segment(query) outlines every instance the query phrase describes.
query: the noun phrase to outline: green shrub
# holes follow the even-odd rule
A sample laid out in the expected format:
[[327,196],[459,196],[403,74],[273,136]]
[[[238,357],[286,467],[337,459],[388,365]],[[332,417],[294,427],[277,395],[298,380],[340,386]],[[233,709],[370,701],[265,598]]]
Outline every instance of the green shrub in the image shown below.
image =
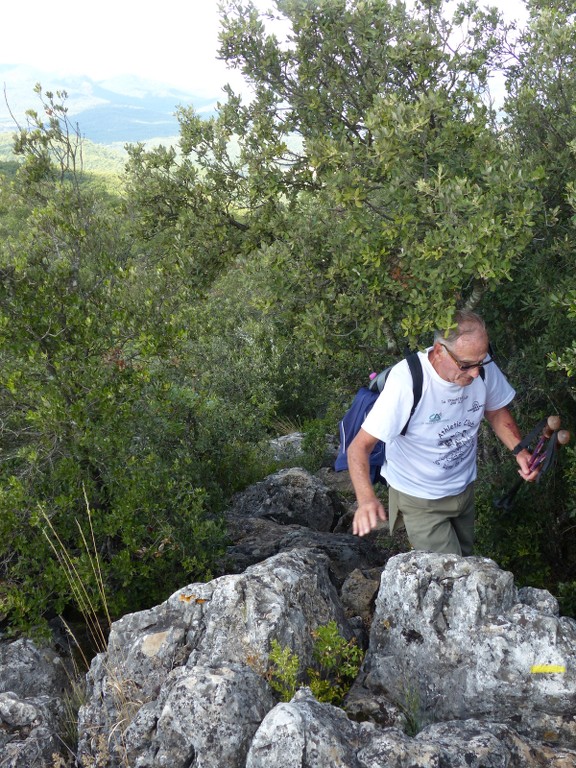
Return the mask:
[[299,685],[298,679],[300,663],[297,654],[291,652],[289,647],[282,648],[276,639],[273,639],[271,643],[271,650],[269,656],[269,666],[266,675],[268,681],[273,690],[278,693],[281,701],[286,702],[290,701],[293,697]]
[[558,585],[557,598],[559,602],[561,615],[571,617],[576,619],[576,581],[571,581],[569,582],[560,582]]
[[342,706],[345,697],[357,676],[364,657],[364,651],[358,647],[355,638],[347,640],[340,635],[335,620],[326,625],[318,627],[313,634],[315,641],[313,655],[316,666],[307,670],[311,689],[318,700],[330,703],[336,706]]
[[303,448],[304,456],[302,462],[305,468],[312,472],[316,471],[321,467],[333,462],[333,457],[330,451],[330,441],[337,433],[337,419],[328,415],[327,417],[306,421],[303,427],[304,436],[303,443]]
[[336,706],[342,706],[345,697],[357,675],[364,657],[364,652],[358,646],[354,638],[347,640],[340,635],[336,621],[331,621],[327,625],[318,627],[313,633],[314,641],[313,655],[314,665],[301,674],[299,657],[287,647],[282,648],[276,639],[272,641],[266,676],[272,688],[279,694],[282,701],[291,701],[299,685],[308,684],[316,698],[322,702],[330,703]]

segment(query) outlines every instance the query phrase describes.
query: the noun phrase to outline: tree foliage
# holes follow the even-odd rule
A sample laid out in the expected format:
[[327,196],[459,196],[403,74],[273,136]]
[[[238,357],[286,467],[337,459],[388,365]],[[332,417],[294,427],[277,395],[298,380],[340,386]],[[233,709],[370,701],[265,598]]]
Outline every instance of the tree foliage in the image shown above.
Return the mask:
[[[530,174],[536,172],[533,235],[511,270],[512,282],[506,291],[496,292],[482,308],[508,354],[507,368],[518,389],[517,401],[522,421],[526,426],[537,417],[556,412],[561,414],[567,427],[574,428],[574,355],[576,332],[574,308],[574,222],[575,132],[574,99],[576,35],[573,5],[559,1],[552,3],[528,2],[529,19],[526,28],[519,31],[507,62],[506,80],[507,96],[504,105],[502,129],[517,167]],[[560,454],[558,470],[530,494],[525,494],[519,505],[522,513],[507,522],[515,534],[506,554],[510,567],[528,583],[535,583],[534,572],[542,585],[559,584],[557,591],[567,596],[566,605],[573,614],[576,582],[576,562],[574,556],[574,500],[575,454],[571,447]],[[500,553],[505,539],[498,541],[497,526],[492,526],[495,532],[488,537]]]
[[[293,241],[292,228],[283,239],[287,244],[279,256],[278,269],[291,271],[301,281],[306,273],[324,278],[311,282],[301,321],[321,349],[338,347],[339,343],[398,348],[402,336],[413,340],[437,326],[449,326],[455,305],[509,278],[511,266],[530,238],[534,197],[530,177],[520,174],[494,127],[494,115],[482,99],[491,70],[501,59],[504,39],[495,13],[480,14],[472,4],[459,9],[452,23],[446,20],[443,3],[417,3],[413,11],[387,2],[340,2],[310,4],[279,2],[277,7],[290,22],[291,33],[282,44],[269,34],[251,3],[229,2],[224,19],[221,53],[254,84],[255,97],[247,107],[232,98],[220,116],[227,120],[230,105],[237,120],[232,129],[240,133],[242,149],[239,160],[248,179],[281,188],[291,204],[289,215],[305,219],[302,236],[317,237],[319,226],[331,231],[321,253],[304,239]],[[287,153],[285,136],[299,134],[302,148],[294,159]],[[262,152],[262,124],[267,151]]]
[[[87,184],[82,169],[83,146],[66,113],[65,95],[39,92],[42,106],[16,134],[19,170],[1,178],[0,390],[2,606],[11,623],[29,624],[66,606],[66,588],[51,560],[41,521],[45,512],[90,581],[77,530],[88,501],[115,613],[142,606],[191,578],[203,578],[217,565],[222,538],[217,511],[232,492],[271,467],[260,447],[281,421],[302,425],[317,420],[310,434],[333,427],[348,398],[368,372],[395,360],[405,343],[428,343],[433,328],[449,328],[456,306],[477,307],[488,321],[497,358],[517,390],[517,419],[527,432],[539,418],[557,410],[571,428],[576,364],[574,261],[575,182],[574,15],[569,3],[530,1],[527,28],[507,27],[497,13],[466,1],[454,10],[443,0],[422,0],[409,7],[384,0],[276,0],[272,14],[260,14],[250,0],[227,0],[222,7],[221,56],[251,84],[253,96],[245,100],[228,88],[214,118],[204,119],[189,106],[179,108],[180,139],[177,147],[130,146],[120,197]],[[576,603],[573,490],[576,482],[576,459],[568,447],[551,479],[521,496],[522,514],[503,519],[491,504],[494,493],[514,477],[514,463],[486,433],[481,453],[479,550],[514,570],[520,581],[553,587]],[[494,104],[489,91],[496,77],[507,82],[504,103]]]
[[219,442],[214,436],[215,425],[199,418],[199,413],[212,407],[188,378],[191,361],[182,364],[182,351],[187,341],[182,301],[194,297],[193,287],[175,300],[174,273],[166,280],[164,267],[143,262],[116,210],[83,185],[77,146],[70,133],[65,108],[47,93],[48,124],[31,111],[31,127],[21,131],[16,144],[25,159],[11,188],[5,191],[4,204],[16,212],[20,224],[3,240],[1,252],[0,322],[1,352],[0,392],[3,483],[1,493],[2,608],[16,622],[28,627],[66,606],[68,593],[58,574],[48,566],[50,551],[44,532],[43,514],[48,516],[63,546],[76,558],[79,573],[91,584],[91,568],[83,554],[77,523],[85,523],[86,501],[91,509],[98,551],[102,553],[111,611],[114,615],[162,598],[185,578],[202,578],[209,574],[222,539],[216,511],[222,490],[201,459]]

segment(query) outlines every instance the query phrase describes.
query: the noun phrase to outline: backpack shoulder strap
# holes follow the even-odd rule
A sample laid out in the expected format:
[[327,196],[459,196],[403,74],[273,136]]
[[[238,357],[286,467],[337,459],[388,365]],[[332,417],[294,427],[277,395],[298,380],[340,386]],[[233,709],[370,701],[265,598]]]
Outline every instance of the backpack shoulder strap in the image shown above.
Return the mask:
[[413,403],[409,417],[401,433],[404,437],[406,433],[411,419],[422,396],[423,382],[423,371],[421,362],[419,357],[418,352],[411,352],[405,355],[412,376],[413,384]]
[[[492,346],[490,342],[489,341],[488,347],[488,351],[489,355],[493,360],[494,358],[494,354]],[[485,368],[481,366],[480,371],[480,375],[481,379],[485,382]]]

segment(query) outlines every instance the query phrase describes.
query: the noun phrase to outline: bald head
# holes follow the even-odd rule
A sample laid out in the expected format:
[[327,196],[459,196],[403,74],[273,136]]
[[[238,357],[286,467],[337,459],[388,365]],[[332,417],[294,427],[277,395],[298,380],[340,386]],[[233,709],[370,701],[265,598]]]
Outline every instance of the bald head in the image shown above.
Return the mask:
[[442,342],[452,348],[461,338],[463,342],[468,339],[483,342],[488,346],[488,333],[483,319],[477,314],[471,311],[465,310],[460,310],[455,313],[454,319],[457,325],[448,331],[436,331],[434,338],[434,342]]

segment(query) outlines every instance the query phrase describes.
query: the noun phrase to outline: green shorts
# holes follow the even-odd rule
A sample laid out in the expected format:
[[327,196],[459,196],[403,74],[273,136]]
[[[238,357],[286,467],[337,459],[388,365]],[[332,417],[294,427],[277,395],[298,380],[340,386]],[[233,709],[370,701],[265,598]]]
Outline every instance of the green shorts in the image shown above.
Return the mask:
[[448,553],[468,556],[472,554],[474,539],[474,483],[472,482],[463,492],[455,496],[449,496],[438,499],[424,499],[408,495],[389,487],[388,511],[391,533],[403,522],[410,543],[414,549],[442,553]]

